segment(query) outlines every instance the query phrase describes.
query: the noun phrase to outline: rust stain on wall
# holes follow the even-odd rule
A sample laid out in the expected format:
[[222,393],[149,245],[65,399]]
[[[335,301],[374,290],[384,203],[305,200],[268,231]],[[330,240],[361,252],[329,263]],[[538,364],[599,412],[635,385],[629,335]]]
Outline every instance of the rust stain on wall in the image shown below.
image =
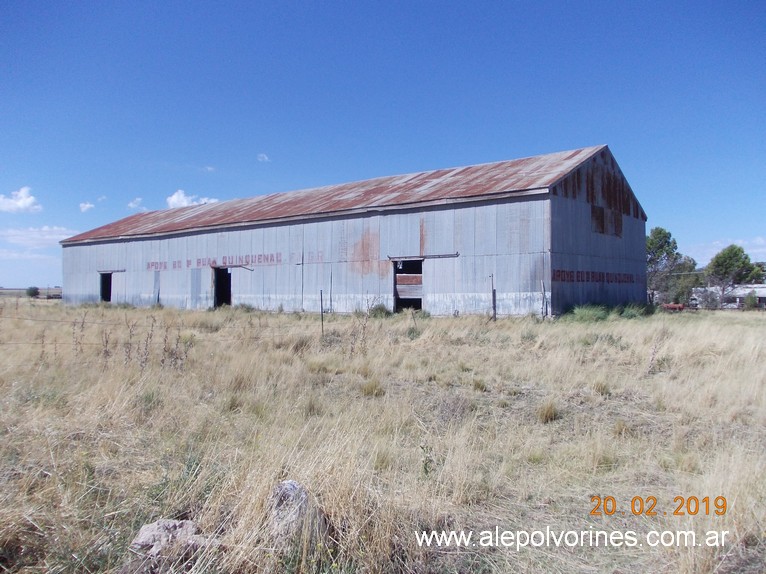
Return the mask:
[[422,256],[426,253],[427,237],[426,225],[425,218],[421,216],[420,221],[420,230],[419,234],[420,240],[419,244],[420,246],[420,255]]
[[[645,214],[639,205],[629,185],[623,176],[613,158],[599,153],[589,162],[562,180],[554,190],[554,194],[575,199],[584,192],[587,204],[606,208],[613,212],[639,219],[647,220]],[[621,222],[615,227],[621,230]]]
[[364,275],[376,272],[383,278],[385,274],[381,275],[382,266],[379,265],[380,240],[379,233],[366,228],[360,239],[352,246],[351,255],[351,271]]
[[390,276],[392,272],[392,265],[390,261],[386,260],[380,260],[376,262],[378,267],[377,271],[379,278],[385,278]]
[[396,285],[422,285],[422,274],[397,274],[396,277]]

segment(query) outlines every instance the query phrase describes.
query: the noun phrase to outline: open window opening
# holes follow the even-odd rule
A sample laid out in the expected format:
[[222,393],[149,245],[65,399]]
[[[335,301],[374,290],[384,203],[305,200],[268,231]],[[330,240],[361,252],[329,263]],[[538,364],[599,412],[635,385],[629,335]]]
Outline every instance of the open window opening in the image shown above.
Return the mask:
[[214,307],[217,308],[226,305],[230,306],[232,301],[231,286],[231,274],[228,268],[214,268]]
[[421,310],[422,308],[422,298],[398,298],[396,302],[396,307],[395,312],[400,312],[408,309]]
[[398,312],[408,308],[418,310],[422,309],[422,275],[423,259],[393,260],[394,270],[394,311]]
[[110,272],[108,273],[100,273],[100,301],[105,303],[111,302],[112,296],[112,273]]

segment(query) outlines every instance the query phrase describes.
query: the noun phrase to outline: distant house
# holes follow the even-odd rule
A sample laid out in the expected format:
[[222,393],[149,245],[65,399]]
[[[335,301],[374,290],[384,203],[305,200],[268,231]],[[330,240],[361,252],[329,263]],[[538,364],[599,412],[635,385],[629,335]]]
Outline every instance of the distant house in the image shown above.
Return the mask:
[[[753,294],[756,298],[756,306],[760,309],[766,309],[766,285],[762,284],[743,284],[736,287],[727,293],[720,308],[729,309],[743,308],[747,297]],[[690,302],[695,302],[701,307],[717,307],[720,294],[718,288],[702,287],[692,289],[692,296]]]

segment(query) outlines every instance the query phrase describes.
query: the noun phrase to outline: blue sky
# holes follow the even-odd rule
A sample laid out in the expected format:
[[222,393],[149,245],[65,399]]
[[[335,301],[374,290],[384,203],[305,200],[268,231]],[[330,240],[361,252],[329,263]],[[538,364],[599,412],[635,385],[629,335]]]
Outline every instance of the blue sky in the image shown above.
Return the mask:
[[650,218],[646,227],[662,226],[674,233],[681,251],[703,263],[729,243],[741,243],[753,260],[766,260],[766,4],[762,2],[342,2],[33,2],[6,0],[0,4],[0,287],[61,284],[61,239],[134,213],[197,201],[229,199],[402,173],[502,160],[607,143]]

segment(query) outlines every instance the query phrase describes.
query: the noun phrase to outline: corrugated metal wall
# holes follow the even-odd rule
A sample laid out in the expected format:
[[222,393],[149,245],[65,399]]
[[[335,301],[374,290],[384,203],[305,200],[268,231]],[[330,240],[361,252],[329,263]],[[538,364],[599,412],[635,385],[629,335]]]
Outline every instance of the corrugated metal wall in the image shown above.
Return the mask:
[[460,207],[434,208],[426,211],[398,212],[238,230],[184,235],[170,238],[137,240],[64,247],[64,300],[71,304],[100,301],[100,272],[112,272],[112,303],[126,303],[138,306],[157,304],[185,308],[208,308],[214,305],[213,266],[230,268],[232,304],[245,304],[264,309],[319,311],[321,289],[327,310],[350,312],[380,302],[393,309],[394,299],[393,263],[389,258],[423,257],[422,308],[436,315],[492,312],[492,283],[496,287],[498,314],[540,313],[544,299],[542,284],[546,283],[551,272],[548,225],[550,218],[548,196],[542,195]]
[[591,303],[618,305],[633,303],[646,304],[645,216],[611,154],[602,151],[552,189],[551,204],[552,313],[561,314],[576,305]]

